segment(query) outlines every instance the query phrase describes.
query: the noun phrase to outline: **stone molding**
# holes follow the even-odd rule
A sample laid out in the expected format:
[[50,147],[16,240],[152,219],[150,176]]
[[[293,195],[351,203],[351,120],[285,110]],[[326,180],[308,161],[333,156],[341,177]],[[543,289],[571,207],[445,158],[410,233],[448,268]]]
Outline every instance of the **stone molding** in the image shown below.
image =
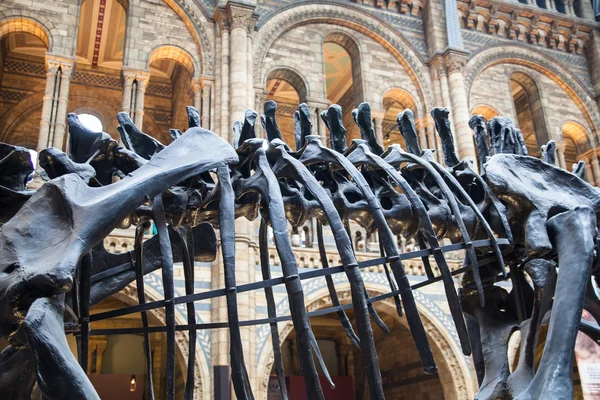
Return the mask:
[[595,27],[590,22],[558,13],[550,13],[540,8],[536,8],[535,14],[530,10],[531,6],[524,6],[519,3],[499,3],[488,0],[458,0],[458,11],[462,28],[473,30],[504,38],[571,53],[582,54],[585,46],[590,39],[590,34]]
[[74,72],[75,68],[75,61],[74,59],[52,54],[46,53],[45,61],[47,74],[55,75],[60,67],[62,74],[63,77],[71,78]]
[[264,74],[262,67],[268,51],[279,37],[287,31],[297,26],[313,23],[323,23],[344,26],[362,33],[385,47],[400,63],[411,77],[422,99],[427,106],[434,104],[433,92],[428,79],[423,73],[422,69],[424,62],[416,49],[395,29],[389,26],[375,16],[354,7],[343,7],[337,4],[327,4],[302,2],[275,14],[267,20],[261,26],[254,41],[256,43],[254,63],[254,79],[255,85],[259,85]]

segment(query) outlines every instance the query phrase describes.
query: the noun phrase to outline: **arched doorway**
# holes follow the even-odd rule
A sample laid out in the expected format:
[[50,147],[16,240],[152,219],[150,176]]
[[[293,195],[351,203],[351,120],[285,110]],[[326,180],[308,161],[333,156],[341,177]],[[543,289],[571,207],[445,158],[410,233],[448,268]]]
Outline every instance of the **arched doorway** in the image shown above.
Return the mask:
[[184,50],[175,46],[162,46],[153,50],[149,57],[148,66],[150,73],[150,78],[146,92],[146,96],[144,108],[144,123],[150,119],[154,122],[156,126],[145,125],[145,131],[165,144],[170,143],[169,129],[174,128],[185,131],[188,127],[186,106],[195,104],[191,90],[194,73],[194,65],[192,57]]
[[44,28],[35,21],[27,18],[11,18],[0,23],[0,117],[0,141],[34,150],[37,146],[42,112],[42,106],[45,84],[45,53],[49,51],[50,39]]
[[413,112],[415,119],[415,125],[421,124],[424,122],[419,120],[416,103],[413,97],[407,92],[401,89],[394,88],[385,92],[382,102],[383,109],[385,110],[382,127],[383,145],[386,147],[392,144],[398,144],[406,151],[406,147],[404,139],[398,128],[397,121],[397,115],[409,108]]
[[341,106],[343,111],[343,121],[344,125],[347,130],[346,134],[347,144],[351,143],[352,139],[360,138],[359,130],[354,121],[352,115],[352,111],[363,99],[363,94],[360,61],[360,54],[358,46],[349,36],[343,33],[331,33],[324,39],[323,49],[326,92],[326,97],[331,104],[337,104]]
[[[387,300],[376,303],[376,309],[392,333],[385,335],[372,323],[386,398],[395,399],[439,399],[474,398],[474,382],[471,378],[471,372],[455,341],[434,315],[442,311],[437,306],[426,300],[429,308],[418,306],[438,368],[438,374],[428,375],[424,373],[405,319],[398,317],[393,302]],[[368,390],[359,351],[349,342],[335,314],[311,318],[311,324],[330,374],[338,377],[336,386],[344,388],[336,395],[333,391],[326,394],[326,399],[368,399]],[[288,387],[292,399],[294,389],[303,384],[302,378],[295,375],[297,370],[293,329],[291,323],[287,323],[280,331],[280,336]],[[272,354],[269,355],[264,373],[263,384],[263,399],[277,399],[277,381],[272,370]],[[307,308],[308,312],[331,307],[331,300],[325,290],[320,290],[307,296]],[[342,304],[351,302],[348,285],[335,285]],[[367,283],[367,289],[371,297],[384,293],[383,287]],[[352,309],[346,311],[352,323],[355,323]],[[415,292],[418,298],[425,298],[419,292]],[[345,390],[351,386],[350,394]]]
[[[88,359],[88,373],[101,398],[110,398],[129,399],[123,395],[133,388],[131,383],[135,376],[135,392],[142,392],[140,399],[148,399],[147,375],[144,347],[144,338],[142,334],[111,334],[107,335],[90,336],[90,341]],[[150,334],[150,339],[153,362],[153,385],[155,398],[166,398],[166,332],[155,332]],[[187,335],[179,332],[176,345],[175,382],[175,398],[179,400],[184,399],[185,381],[187,367],[186,363],[189,347]],[[135,287],[132,283],[122,291],[108,298],[91,308],[91,314],[109,311],[137,304],[137,296]],[[130,314],[122,317],[90,323],[93,330],[120,328],[138,328],[143,326],[140,314]],[[157,309],[148,312],[148,318],[149,326],[165,326],[164,310]],[[200,396],[203,381],[198,367],[195,380],[199,383],[196,394]],[[146,301],[153,301],[157,299],[151,291],[146,290]],[[118,382],[129,383],[122,393],[115,393],[119,389]],[[77,346],[71,346],[77,356]],[[103,397],[102,393],[109,393],[112,395]],[[69,341],[75,344],[75,340],[71,337]],[[127,251],[124,242],[122,250]]]
[[[277,122],[284,140],[291,148],[295,148],[294,127],[294,114],[300,103],[307,102],[307,87],[305,81],[299,74],[292,70],[287,68],[280,68],[272,71],[267,75],[265,100],[272,100],[276,101],[278,106],[276,112]],[[313,125],[319,121],[313,121]],[[261,114],[263,110],[259,110]]]
[[514,72],[510,78],[510,86],[512,93],[516,115],[517,124],[523,135],[529,154],[536,157],[540,155],[540,147],[548,142],[549,136],[544,117],[541,100],[537,84],[529,75],[521,72]]

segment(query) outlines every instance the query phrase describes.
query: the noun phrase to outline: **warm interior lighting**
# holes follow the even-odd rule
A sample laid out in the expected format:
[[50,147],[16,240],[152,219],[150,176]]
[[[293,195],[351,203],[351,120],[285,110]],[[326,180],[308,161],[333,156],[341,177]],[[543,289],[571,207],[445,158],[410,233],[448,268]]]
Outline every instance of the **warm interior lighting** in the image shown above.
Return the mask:
[[136,391],[136,376],[134,375],[132,375],[130,383],[130,391],[132,392]]

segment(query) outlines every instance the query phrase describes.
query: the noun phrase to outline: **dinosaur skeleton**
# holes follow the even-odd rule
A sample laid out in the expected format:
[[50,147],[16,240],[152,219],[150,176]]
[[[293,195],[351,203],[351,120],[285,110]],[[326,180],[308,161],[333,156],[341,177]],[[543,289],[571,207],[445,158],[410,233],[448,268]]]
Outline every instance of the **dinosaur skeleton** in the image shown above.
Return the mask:
[[[309,399],[324,399],[313,354],[329,379],[305,308],[302,279],[325,277],[335,313],[349,338],[360,350],[371,399],[385,398],[371,325],[390,333],[373,306],[376,301],[393,297],[398,314],[406,317],[426,374],[437,370],[412,290],[441,280],[464,355],[472,355],[480,385],[479,399],[571,398],[573,350],[578,328],[595,339],[600,335],[598,324],[580,321],[583,307],[600,319],[600,305],[589,276],[598,280],[596,215],[600,210],[600,191],[581,180],[585,164],[575,164],[572,173],[554,166],[554,141],[543,146],[543,161],[528,156],[521,134],[509,118],[471,118],[479,157],[479,173],[456,155],[447,111],[444,107],[431,110],[442,144],[445,167],[435,161],[432,150],[420,149],[411,110],[398,114],[397,123],[408,149],[393,145],[385,150],[375,141],[369,105],[363,102],[352,114],[362,136],[347,147],[341,107],[334,105],[320,115],[330,132],[330,148],[313,135],[309,109],[302,103],[294,115],[295,152],[284,142],[275,117],[276,103],[268,100],[261,119],[255,111],[247,110],[244,121],[234,124],[234,148],[213,133],[199,127],[198,111],[188,106],[188,131],[170,130],[173,142],[166,146],[138,129],[125,112],[118,115],[122,147],[107,134],[93,132],[81,125],[75,114],[69,114],[69,155],[52,148],[40,152],[39,162],[48,181],[36,191],[25,188],[34,173],[27,149],[0,143],[0,334],[12,343],[0,356],[0,391],[12,399],[29,399],[36,384],[47,399],[95,399],[99,397],[86,376],[88,345],[90,322],[140,312],[143,328],[111,330],[144,334],[150,398],[154,400],[149,332],[167,332],[167,399],[174,399],[175,331],[188,331],[190,346],[184,398],[193,399],[196,330],[229,327],[233,387],[238,399],[254,399],[243,357],[240,325],[270,324],[276,372],[283,398],[287,398],[277,322],[291,319],[297,340],[300,367]],[[259,243],[262,281],[238,286],[235,279],[235,219],[243,216],[251,220],[260,217]],[[295,229],[314,217],[317,221],[317,238],[323,269],[299,273],[288,234],[288,223]],[[226,288],[194,294],[194,260],[213,261],[218,250],[215,228],[219,228]],[[350,220],[380,237],[381,259],[358,263],[348,231]],[[269,317],[265,320],[239,321],[236,294],[263,288]],[[126,218],[136,225],[134,251],[114,255],[103,248],[103,239]],[[225,295],[228,315],[227,322],[196,324],[194,301]],[[136,281],[139,305],[92,315],[89,308]],[[370,299],[359,269],[382,263],[390,286],[390,293]],[[165,299],[147,304],[144,294],[144,274],[161,269]],[[421,257],[429,280],[411,288],[401,260]],[[275,246],[281,261],[283,278],[270,276],[267,227],[273,228]],[[343,266],[328,266],[322,226],[329,225]],[[522,338],[517,368],[510,374],[507,354],[508,338],[518,329]],[[352,305],[341,305],[332,276],[343,272],[351,285]],[[277,316],[272,286],[284,284],[290,305],[290,316]],[[183,262],[186,296],[174,297],[173,269],[173,262]],[[416,237],[421,249],[409,254],[400,254],[395,236]],[[548,333],[539,369],[533,368],[540,327],[549,323]],[[444,252],[465,249],[464,267],[451,272]],[[147,311],[165,308],[166,326],[149,328]],[[67,347],[65,329],[78,335],[79,365]],[[175,326],[175,304],[187,304],[188,325]],[[146,241],[142,238],[153,220],[159,234]],[[268,139],[256,138],[255,125],[259,119]],[[344,311],[352,307],[356,320],[356,333]],[[508,279],[513,283],[510,292],[495,283]],[[462,273],[461,287],[457,294],[454,276]],[[432,256],[441,274],[436,277],[428,256]]]

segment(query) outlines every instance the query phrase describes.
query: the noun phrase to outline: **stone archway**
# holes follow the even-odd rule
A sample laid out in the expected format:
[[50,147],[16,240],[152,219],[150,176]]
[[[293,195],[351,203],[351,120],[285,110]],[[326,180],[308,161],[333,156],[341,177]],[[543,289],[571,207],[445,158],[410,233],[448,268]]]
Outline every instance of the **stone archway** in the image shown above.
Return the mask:
[[[418,308],[434,354],[438,367],[439,378],[445,399],[473,399],[477,390],[475,379],[466,359],[462,354],[456,341],[445,325],[448,319],[443,310],[418,291],[413,292],[418,301]],[[263,366],[263,370],[259,371],[258,394],[257,398],[266,400],[269,381],[273,364],[273,352],[269,347],[259,359],[259,368]],[[333,306],[326,288],[322,288],[306,295],[307,312],[313,311]],[[384,316],[399,323],[408,330],[408,325],[405,318],[398,317],[394,303],[390,299],[376,303],[376,308],[380,316]],[[351,297],[349,285],[336,285],[341,304],[351,303]],[[383,285],[366,283],[367,290],[372,297],[388,292]],[[283,325],[280,324],[280,340],[282,344],[293,330],[292,322],[288,322]]]
[[254,41],[256,43],[254,63],[254,81],[257,86],[264,75],[264,61],[270,48],[279,37],[288,31],[297,27],[309,24],[320,23],[347,28],[362,33],[384,47],[404,68],[413,82],[418,92],[418,97],[423,99],[426,108],[433,103],[433,93],[429,84],[429,79],[423,72],[424,61],[413,46],[403,37],[385,23],[374,16],[367,15],[350,5],[320,4],[304,3],[288,6],[273,14],[257,25],[258,33]]
[[600,119],[595,111],[591,111],[597,109],[589,89],[584,86],[579,79],[549,56],[527,47],[514,44],[509,45],[503,44],[490,46],[474,54],[468,62],[464,72],[467,97],[471,99],[471,91],[478,76],[491,67],[502,64],[521,66],[537,72],[546,77],[562,88],[580,110],[591,129],[594,143],[598,141],[598,130],[600,126]]
[[[194,399],[201,399],[208,400],[210,397],[210,378],[207,374],[208,370],[207,366],[201,364],[204,357],[199,345],[196,348],[195,369],[195,376]],[[187,359],[189,352],[189,339],[187,333],[179,331],[176,334],[176,361],[180,369],[183,377],[187,375]],[[116,299],[128,305],[138,305],[137,290],[134,283],[128,285],[125,289],[113,295]],[[149,320],[153,320],[161,325],[165,325],[165,312],[161,309],[154,309],[148,312]],[[147,286],[145,293],[147,302],[159,301],[160,297],[156,292]],[[180,314],[176,311],[175,316],[175,321],[176,325],[183,325],[187,324],[187,320]]]

